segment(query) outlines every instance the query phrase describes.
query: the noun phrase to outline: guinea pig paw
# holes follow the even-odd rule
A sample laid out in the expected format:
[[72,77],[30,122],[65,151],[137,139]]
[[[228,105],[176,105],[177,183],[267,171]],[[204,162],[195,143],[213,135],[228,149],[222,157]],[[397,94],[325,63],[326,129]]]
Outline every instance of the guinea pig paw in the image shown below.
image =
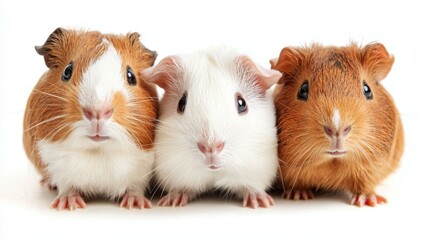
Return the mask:
[[268,208],[274,205],[274,201],[272,197],[266,193],[258,194],[260,193],[254,193],[248,192],[244,194],[243,203],[243,207],[247,207],[255,209],[259,207],[266,208]]
[[59,196],[57,196],[55,200],[52,202],[51,207],[60,211],[65,210],[69,210],[71,211],[80,208],[85,208],[86,204],[82,197],[77,193],[74,193],[65,195]]
[[282,198],[289,200],[305,200],[314,199],[314,195],[312,191],[310,190],[291,190],[287,191],[284,191],[282,195]]
[[182,192],[180,193],[170,193],[160,199],[157,205],[162,207],[169,206],[176,207],[176,206],[180,207],[184,207],[185,206],[189,203],[190,199],[190,194],[188,193]]
[[126,193],[122,199],[120,206],[120,207],[129,209],[136,208],[142,209],[147,208],[152,208],[152,206],[151,202],[147,198],[142,195],[137,195],[129,193]]
[[381,196],[374,194],[369,195],[363,194],[354,194],[353,199],[352,197],[351,205],[354,205],[359,207],[366,206],[374,207],[378,204],[383,204],[387,203],[387,199],[382,196]]

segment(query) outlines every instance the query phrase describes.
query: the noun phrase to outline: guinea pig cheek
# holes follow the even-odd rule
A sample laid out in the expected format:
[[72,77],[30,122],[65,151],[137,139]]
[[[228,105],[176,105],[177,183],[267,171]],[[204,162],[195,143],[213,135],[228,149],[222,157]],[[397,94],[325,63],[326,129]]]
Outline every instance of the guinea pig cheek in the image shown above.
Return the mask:
[[120,92],[116,92],[113,96],[112,103],[112,105],[115,110],[115,111],[112,117],[114,121],[124,126],[127,120],[125,116],[128,116],[129,112],[127,105],[127,101],[125,96],[124,94]]

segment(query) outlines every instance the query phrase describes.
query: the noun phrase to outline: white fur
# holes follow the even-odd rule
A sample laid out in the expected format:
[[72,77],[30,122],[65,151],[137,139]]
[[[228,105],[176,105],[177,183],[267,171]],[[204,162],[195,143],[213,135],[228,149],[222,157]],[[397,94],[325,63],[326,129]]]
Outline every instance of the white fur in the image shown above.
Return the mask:
[[[90,121],[82,116],[81,120],[72,124],[73,129],[68,138],[62,141],[53,143],[46,140],[38,141],[37,146],[42,160],[47,166],[47,170],[51,178],[51,184],[57,185],[60,195],[76,190],[89,195],[101,195],[112,198],[121,196],[127,191],[137,194],[143,194],[150,176],[154,160],[154,151],[146,151],[139,149],[130,137],[126,129],[111,118],[106,120],[102,119],[99,123],[101,127],[100,135],[109,137],[108,141],[100,142],[91,141],[88,137],[94,135],[94,121]],[[122,72],[122,61],[120,56],[111,44],[107,51],[97,60],[90,65],[85,72],[80,86],[79,101],[82,107],[92,107],[96,109],[111,104],[113,93],[120,92],[129,98],[131,95],[125,90],[125,78]]]
[[334,109],[332,117],[332,121],[336,129],[339,129],[341,120],[340,113],[340,111],[338,109]]
[[[242,71],[236,68],[235,60],[240,55],[226,48],[215,48],[190,55],[178,57],[183,72],[180,79],[175,80],[172,90],[167,89],[161,102],[160,111],[160,119],[156,136],[155,151],[155,169],[160,191],[176,192],[185,191],[189,193],[191,197],[208,190],[220,189],[236,194],[241,197],[246,193],[264,193],[271,185],[275,177],[278,165],[277,154],[277,143],[275,121],[275,111],[271,96],[264,96],[258,92],[253,84],[240,78],[236,73]],[[205,139],[209,141],[225,141],[224,149],[219,155],[221,168],[215,171],[209,170],[205,157],[198,149],[197,142]],[[237,114],[235,95],[238,91],[247,102],[248,112],[242,115]],[[183,115],[177,113],[177,103],[185,90],[188,95],[186,108]],[[244,74],[247,79],[255,76]]]
[[103,107],[103,104],[110,103],[115,92],[121,92],[125,94],[125,97],[130,98],[129,94],[124,85],[122,67],[122,63],[121,56],[110,43],[107,51],[97,60],[93,63],[91,65],[83,75],[80,87],[79,100],[81,106],[98,108]]
[[[111,198],[120,197],[127,191],[137,194],[143,194],[148,181],[152,165],[154,159],[153,152],[147,152],[137,148],[135,145],[125,146],[122,150],[118,145],[125,145],[120,143],[120,140],[107,143],[101,143],[99,147],[94,147],[95,144],[88,141],[75,134],[63,142],[51,143],[43,140],[38,142],[38,148],[44,163],[48,164],[47,169],[51,176],[51,183],[58,186],[59,194],[66,194],[72,190],[77,190],[87,195],[101,195]],[[93,147],[84,147],[85,143]]]

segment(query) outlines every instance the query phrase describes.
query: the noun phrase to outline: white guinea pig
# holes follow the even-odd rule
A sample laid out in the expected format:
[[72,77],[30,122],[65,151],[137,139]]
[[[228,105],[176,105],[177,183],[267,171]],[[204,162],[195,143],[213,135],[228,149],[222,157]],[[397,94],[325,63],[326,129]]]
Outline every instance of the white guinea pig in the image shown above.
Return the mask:
[[154,64],[156,52],[150,51],[140,42],[138,33],[123,35],[102,34],[95,31],[80,31],[58,28],[48,38],[44,45],[36,48],[37,52],[44,57],[48,70],[40,79],[29,97],[25,113],[23,141],[27,155],[42,175],[42,181],[58,189],[58,195],[51,206],[60,210],[82,208],[86,206],[83,196],[100,196],[110,198],[122,198],[121,206],[129,208],[143,208],[151,206],[150,201],[144,197],[145,188],[150,178],[154,159],[153,148],[154,132],[158,109],[158,101],[155,86],[143,81],[137,73]]
[[212,190],[222,190],[228,193],[232,193],[243,199],[243,207],[268,207],[274,204],[273,199],[265,192],[271,185],[276,175],[278,166],[277,153],[277,142],[275,120],[275,111],[272,99],[266,92],[281,76],[279,72],[258,67],[248,57],[240,55],[229,48],[221,46],[187,55],[166,57],[156,66],[142,71],[142,75],[147,81],[155,83],[166,91],[160,105],[160,114],[155,143],[155,175],[159,189],[169,191],[157,204],[163,206],[184,206],[201,193]]

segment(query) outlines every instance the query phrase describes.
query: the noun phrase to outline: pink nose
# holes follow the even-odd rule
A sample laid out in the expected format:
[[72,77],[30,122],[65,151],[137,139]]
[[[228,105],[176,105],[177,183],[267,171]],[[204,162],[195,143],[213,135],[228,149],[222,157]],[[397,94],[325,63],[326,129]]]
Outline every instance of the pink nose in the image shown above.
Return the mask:
[[97,110],[89,108],[83,108],[83,111],[86,118],[90,120],[97,119],[97,120],[104,119],[108,119],[112,116],[113,110],[113,108],[111,107],[107,107]]
[[334,130],[331,128],[327,126],[324,126],[324,130],[329,137],[337,136],[337,137],[341,136],[343,137],[347,135],[350,131],[351,130],[351,126],[350,125],[342,129],[338,130]]
[[209,145],[205,143],[198,142],[198,147],[201,152],[205,154],[206,153],[219,153],[223,150],[225,142],[214,142],[213,144]]

